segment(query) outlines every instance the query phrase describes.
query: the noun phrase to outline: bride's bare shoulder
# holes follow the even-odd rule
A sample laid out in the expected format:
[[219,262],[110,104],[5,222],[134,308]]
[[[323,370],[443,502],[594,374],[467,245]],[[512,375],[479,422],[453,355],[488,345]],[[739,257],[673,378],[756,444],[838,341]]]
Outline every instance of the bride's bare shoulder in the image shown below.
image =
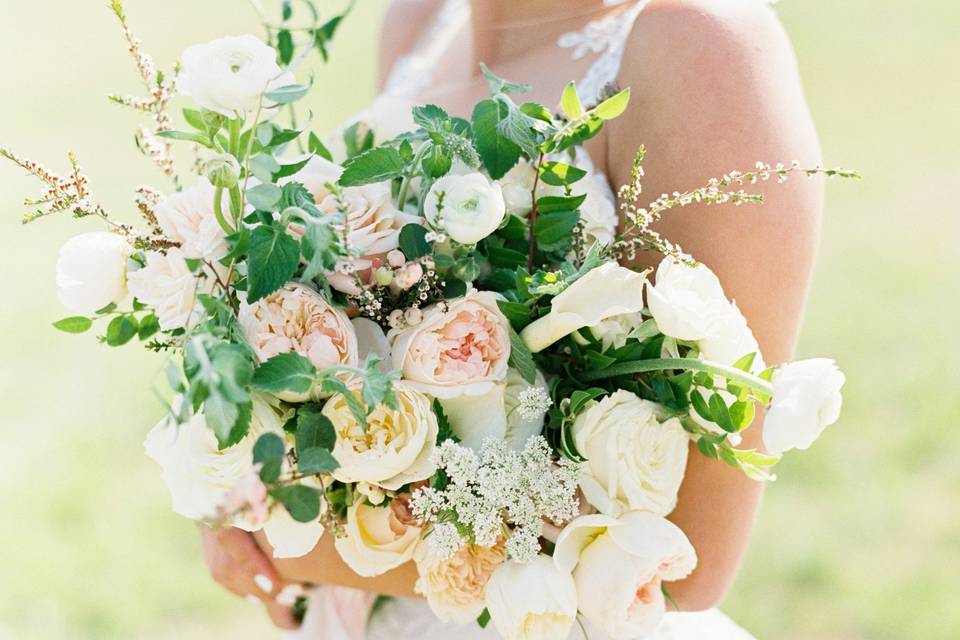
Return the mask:
[[411,50],[422,32],[424,26],[442,5],[442,0],[392,0],[385,11],[381,27],[379,47],[379,80],[381,85],[385,82],[390,70],[398,57]]

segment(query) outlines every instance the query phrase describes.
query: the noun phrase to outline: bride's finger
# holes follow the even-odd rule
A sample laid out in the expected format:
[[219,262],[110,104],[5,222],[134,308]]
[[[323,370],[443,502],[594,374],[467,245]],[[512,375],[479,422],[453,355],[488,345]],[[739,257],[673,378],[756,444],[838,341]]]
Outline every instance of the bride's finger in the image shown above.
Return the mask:
[[282,629],[297,629],[299,625],[294,617],[292,608],[270,601],[264,601],[264,605],[269,616],[274,625]]

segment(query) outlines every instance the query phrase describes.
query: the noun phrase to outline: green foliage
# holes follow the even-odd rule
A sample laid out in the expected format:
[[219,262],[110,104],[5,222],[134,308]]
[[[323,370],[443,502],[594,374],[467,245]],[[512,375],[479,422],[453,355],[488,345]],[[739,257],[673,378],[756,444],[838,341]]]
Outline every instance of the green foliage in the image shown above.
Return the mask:
[[84,316],[72,316],[57,321],[51,324],[59,330],[64,332],[77,334],[87,332],[92,326],[93,320]]
[[254,464],[261,464],[260,477],[263,482],[270,483],[277,481],[280,475],[286,451],[284,443],[281,437],[273,433],[264,433],[255,443],[252,454]]
[[510,353],[508,365],[517,370],[525,381],[530,384],[535,383],[537,370],[532,355],[521,338],[511,326],[509,329],[510,345]]
[[521,147],[499,132],[500,123],[506,118],[507,110],[507,105],[492,99],[480,101],[474,108],[472,118],[472,130],[474,138],[474,143],[484,167],[493,179],[498,179],[502,177],[516,164],[522,153]]
[[118,315],[110,321],[107,327],[106,336],[106,343],[110,346],[116,347],[124,345],[137,335],[138,327],[138,321],[133,315]]
[[411,223],[404,226],[401,230],[399,236],[399,248],[404,255],[409,260],[413,260],[430,254],[432,250],[432,244],[426,240],[426,235],[429,231],[423,226],[415,223]]
[[252,303],[278,290],[293,277],[299,264],[300,247],[297,241],[287,234],[286,230],[270,225],[261,225],[252,232],[250,237],[248,279],[249,279],[248,300]]
[[291,517],[298,522],[312,522],[319,516],[320,508],[320,493],[316,489],[300,484],[278,486],[271,490],[270,495],[285,507]]
[[344,170],[338,182],[342,186],[355,186],[383,181],[401,177],[405,165],[397,149],[390,147],[376,147],[351,158],[344,163]]
[[286,105],[297,101],[306,96],[310,89],[310,85],[295,84],[287,85],[265,93],[264,97],[268,100],[278,105]]
[[276,355],[259,365],[253,374],[252,382],[255,387],[267,392],[274,393],[292,392],[297,393],[308,393],[313,387],[317,377],[317,372],[314,366],[306,357],[294,352],[289,352]]

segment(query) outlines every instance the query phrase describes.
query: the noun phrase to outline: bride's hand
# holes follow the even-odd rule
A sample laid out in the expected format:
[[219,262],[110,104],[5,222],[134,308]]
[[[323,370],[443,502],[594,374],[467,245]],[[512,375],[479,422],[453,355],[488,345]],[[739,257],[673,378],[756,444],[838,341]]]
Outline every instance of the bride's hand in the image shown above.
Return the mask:
[[275,598],[287,584],[277,573],[270,560],[259,547],[251,534],[235,527],[217,531],[200,524],[199,526],[205,561],[214,580],[229,591],[241,597],[255,597],[263,603],[271,619],[276,626],[285,629],[296,629],[298,625],[290,607],[279,604]]

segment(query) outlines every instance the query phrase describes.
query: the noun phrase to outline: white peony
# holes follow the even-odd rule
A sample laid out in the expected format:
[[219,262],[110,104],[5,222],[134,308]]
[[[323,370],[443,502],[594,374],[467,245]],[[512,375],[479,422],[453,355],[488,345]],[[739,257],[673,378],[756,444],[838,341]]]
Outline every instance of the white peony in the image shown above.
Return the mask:
[[567,637],[574,624],[577,613],[577,596],[575,583],[570,573],[557,568],[550,556],[540,555],[528,563],[505,562],[495,571],[486,586],[486,605],[496,629],[505,640],[553,640]]
[[647,283],[647,300],[649,309],[662,333],[681,340],[700,340],[709,336],[729,313],[730,304],[725,295],[718,279],[712,271],[703,264],[699,264],[694,267],[667,256],[660,264],[656,272],[656,284]]
[[342,559],[354,572],[363,577],[373,577],[395,568],[411,560],[420,540],[421,528],[416,525],[403,506],[393,504],[383,507],[367,506],[363,500],[357,500],[348,510],[344,536],[336,539],[335,546]]
[[[393,491],[405,484],[429,478],[437,468],[433,459],[438,429],[438,423],[429,398],[413,389],[405,382],[397,382],[393,387],[399,406],[396,410],[382,404],[373,409],[367,417],[366,425],[359,424],[350,410],[345,398],[339,394],[332,396],[324,406],[322,412],[332,423],[336,432],[336,442],[332,453],[340,465],[332,474],[340,482],[364,482]],[[351,390],[359,397],[360,389],[359,383],[350,383]]]
[[476,172],[464,175],[447,175],[434,182],[425,199],[424,212],[431,225],[443,229],[453,240],[462,244],[475,244],[495,231],[504,219],[506,211],[503,195],[499,186],[480,173]]
[[254,35],[224,37],[205,44],[195,45],[185,50],[181,57],[182,68],[177,78],[177,89],[180,94],[191,97],[204,108],[230,118],[257,110],[261,101],[261,95],[266,91],[295,83],[292,74],[282,71],[276,60],[276,51]]
[[575,194],[585,193],[586,198],[580,208],[580,222],[583,228],[583,236],[588,247],[597,242],[603,246],[611,245],[614,241],[619,220],[615,206],[615,201],[606,178],[601,174],[591,173],[573,185],[572,189]]
[[576,447],[587,459],[581,473],[580,487],[587,501],[602,513],[614,516],[626,511],[643,510],[664,517],[675,508],[679,489],[685,473],[690,439],[677,418],[665,419],[664,410],[657,404],[640,398],[627,390],[619,390],[582,411],[574,422],[573,434]]
[[679,580],[688,576],[697,565],[696,553],[683,532],[670,521],[645,512],[630,512],[617,519],[602,515],[581,516],[569,524],[559,536],[554,553],[554,561],[560,571],[572,571],[577,593],[579,609],[588,621],[616,640],[636,638],[652,632],[658,627],[666,610],[665,598],[661,588],[662,582]]
[[773,376],[774,393],[771,406],[767,413],[763,428],[764,446],[771,455],[779,455],[792,449],[808,449],[826,428],[838,420],[842,406],[841,389],[845,382],[845,377],[832,359],[816,358],[787,364],[776,370]]
[[722,315],[723,321],[716,325],[710,335],[698,341],[698,346],[701,355],[704,359],[726,365],[731,365],[750,353],[756,354],[750,368],[752,372],[757,373],[762,372],[766,367],[757,341],[747,324],[746,320],[735,303],[731,303],[727,314]]
[[639,313],[643,308],[643,287],[646,280],[645,275],[609,262],[588,272],[552,300],[549,313],[530,324],[521,332],[521,336],[528,348],[533,352],[541,351],[567,335],[582,328],[595,326],[605,319],[623,314]]
[[157,204],[155,213],[158,224],[166,237],[179,243],[184,257],[193,259],[218,260],[227,254],[226,234],[216,219],[213,208],[215,189],[206,178],[200,178],[196,186],[165,198]]
[[130,291],[140,301],[154,308],[162,330],[166,331],[186,327],[197,319],[202,311],[202,307],[196,300],[197,292],[209,292],[211,288],[210,279],[191,272],[181,251],[175,247],[164,252],[154,251],[146,252],[146,266],[130,273],[128,277]]
[[407,384],[435,397],[444,399],[468,395],[482,395],[490,392],[496,384],[505,379],[510,352],[509,323],[497,305],[498,295],[491,292],[470,291],[466,296],[430,306],[423,310],[423,319],[417,326],[394,333],[392,350],[393,368],[401,371]]
[[61,248],[56,265],[56,280],[60,302],[71,312],[88,315],[112,303],[120,303],[127,296],[127,261],[132,252],[132,248],[125,238],[111,232],[88,232],[71,238]]
[[[150,431],[144,445],[147,455],[160,465],[163,479],[170,492],[175,512],[190,519],[199,520],[216,515],[218,508],[235,485],[253,469],[252,450],[258,438],[268,432],[283,436],[282,424],[274,409],[262,399],[255,395],[249,433],[239,442],[220,451],[214,432],[207,425],[202,412],[195,414],[184,424],[178,424],[168,415]],[[175,405],[184,401],[180,398],[176,398]]]

